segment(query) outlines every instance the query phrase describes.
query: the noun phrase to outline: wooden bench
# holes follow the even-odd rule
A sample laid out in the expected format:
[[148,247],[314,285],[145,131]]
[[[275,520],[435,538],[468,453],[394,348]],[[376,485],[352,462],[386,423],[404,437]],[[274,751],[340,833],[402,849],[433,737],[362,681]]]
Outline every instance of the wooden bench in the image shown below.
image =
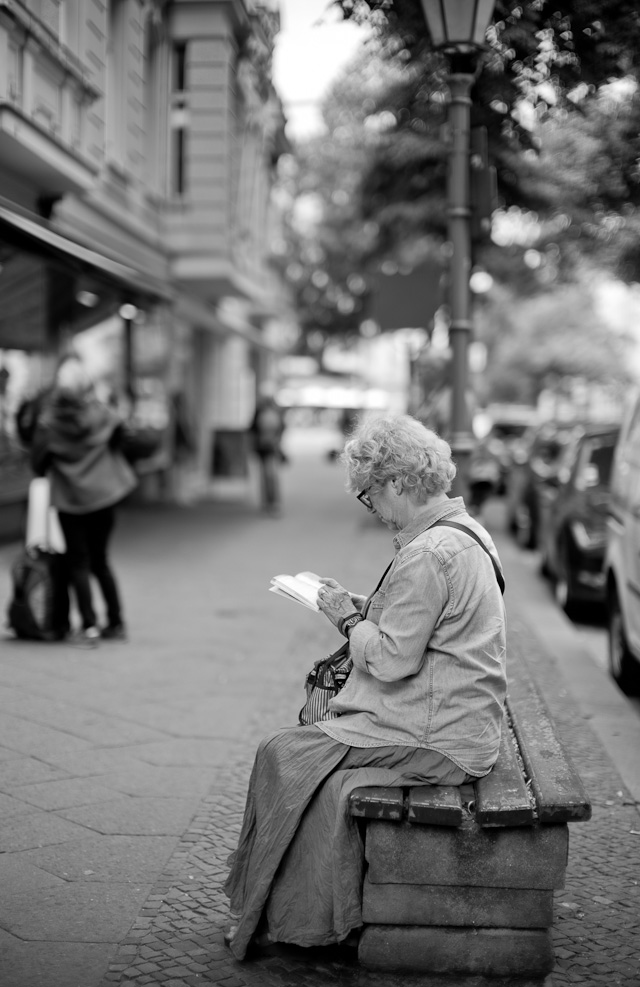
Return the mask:
[[517,980],[518,984],[542,984],[554,966],[551,934],[554,890],[563,888],[568,854],[568,823],[589,820],[592,808],[581,781],[556,734],[544,702],[522,665],[510,680],[499,758],[489,776],[463,787],[427,786],[402,789],[358,788],[350,796],[350,813],[363,820],[367,866],[363,891],[363,928],[358,949],[360,965],[373,970],[410,972],[473,979]]

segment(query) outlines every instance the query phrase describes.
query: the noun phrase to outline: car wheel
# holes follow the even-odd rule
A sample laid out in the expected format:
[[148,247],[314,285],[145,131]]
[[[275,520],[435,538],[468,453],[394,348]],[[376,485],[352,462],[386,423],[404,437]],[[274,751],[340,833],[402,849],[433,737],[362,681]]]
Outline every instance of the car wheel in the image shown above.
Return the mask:
[[571,583],[569,565],[566,556],[566,549],[561,549],[558,562],[558,572],[555,578],[554,585],[554,596],[557,604],[568,616],[572,616],[576,605],[576,601]]
[[546,541],[543,539],[540,549],[540,574],[547,579],[555,579],[554,574],[549,563],[549,556]]
[[609,670],[613,678],[623,692],[628,695],[636,695],[640,693],[640,665],[634,658],[629,648],[626,636],[620,604],[615,590],[609,598],[609,621],[608,625],[609,647]]

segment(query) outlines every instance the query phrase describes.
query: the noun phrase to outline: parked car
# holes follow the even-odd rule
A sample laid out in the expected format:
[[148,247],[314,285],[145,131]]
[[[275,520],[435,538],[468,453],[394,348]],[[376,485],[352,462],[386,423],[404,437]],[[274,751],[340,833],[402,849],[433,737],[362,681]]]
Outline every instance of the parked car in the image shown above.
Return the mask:
[[570,615],[578,604],[605,604],[606,586],[604,570],[607,519],[610,501],[610,482],[614,452],[620,431],[619,424],[590,424],[574,428],[559,459],[558,467],[539,483],[538,498],[537,542],[541,554],[542,572],[553,581],[556,602]]
[[609,666],[611,675],[623,691],[630,695],[640,694],[640,395],[632,404],[623,424],[613,463],[611,483],[611,498],[605,559],[605,572],[608,616]]
[[514,447],[512,453],[512,463],[505,480],[506,520],[508,528],[522,547],[532,549],[537,548],[540,511],[539,505],[544,483],[554,476],[560,465],[562,454],[576,427],[575,423],[557,422],[548,420],[538,425],[529,427]]

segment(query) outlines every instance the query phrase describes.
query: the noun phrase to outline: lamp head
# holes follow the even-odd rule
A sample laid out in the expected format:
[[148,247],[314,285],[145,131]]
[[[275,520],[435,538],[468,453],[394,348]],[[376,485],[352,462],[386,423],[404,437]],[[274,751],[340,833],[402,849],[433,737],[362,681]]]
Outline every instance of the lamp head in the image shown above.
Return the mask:
[[495,0],[421,0],[423,10],[431,38],[434,47],[460,54],[476,51],[485,46],[485,35],[493,14]]

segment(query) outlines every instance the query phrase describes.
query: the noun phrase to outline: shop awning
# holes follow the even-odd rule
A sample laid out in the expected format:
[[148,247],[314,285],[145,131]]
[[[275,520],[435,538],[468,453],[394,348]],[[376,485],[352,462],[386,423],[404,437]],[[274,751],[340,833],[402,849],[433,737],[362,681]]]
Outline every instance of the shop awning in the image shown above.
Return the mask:
[[23,238],[23,242],[29,241],[32,247],[37,247],[49,255],[87,267],[134,292],[167,300],[173,297],[172,289],[164,282],[93,249],[56,231],[44,220],[31,218],[0,202],[0,235],[3,227]]
[[261,331],[248,320],[217,311],[216,307],[187,294],[178,285],[165,282],[64,235],[54,229],[44,220],[26,215],[0,196],[0,238],[5,233],[10,240],[25,249],[58,259],[127,289],[133,297],[145,296],[162,300],[171,304],[176,314],[192,324],[218,335],[239,335],[253,345],[270,350],[274,347],[266,341]]

